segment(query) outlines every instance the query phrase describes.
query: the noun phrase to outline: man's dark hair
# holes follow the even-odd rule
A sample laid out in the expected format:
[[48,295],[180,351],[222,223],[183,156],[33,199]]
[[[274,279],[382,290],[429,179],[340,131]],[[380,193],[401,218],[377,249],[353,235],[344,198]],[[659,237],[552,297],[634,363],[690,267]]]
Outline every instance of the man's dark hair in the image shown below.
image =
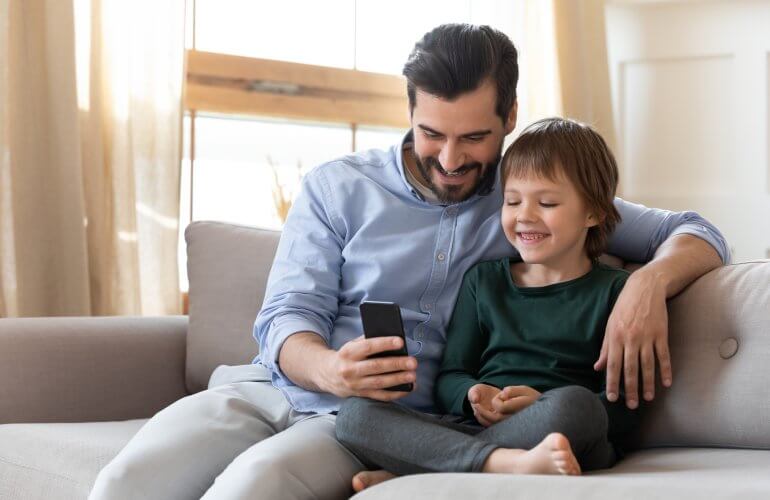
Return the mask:
[[479,26],[467,24],[443,24],[425,34],[421,40],[417,42],[403,70],[403,74],[406,78],[410,112],[414,109],[417,88],[430,94],[450,101],[462,94],[477,89],[485,79],[489,78],[496,83],[497,99],[495,109],[497,115],[505,122],[516,98],[516,86],[518,79],[517,51],[508,37],[500,31],[485,25]]

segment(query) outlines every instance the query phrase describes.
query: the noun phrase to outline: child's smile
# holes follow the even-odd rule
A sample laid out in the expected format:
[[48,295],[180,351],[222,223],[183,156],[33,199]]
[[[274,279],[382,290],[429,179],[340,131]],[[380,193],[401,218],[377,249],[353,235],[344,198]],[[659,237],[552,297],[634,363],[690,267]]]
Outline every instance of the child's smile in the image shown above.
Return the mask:
[[518,251],[525,263],[544,265],[553,270],[568,271],[583,268],[588,260],[585,248],[585,244],[588,228],[596,224],[595,219],[589,212],[575,186],[563,173],[561,169],[557,169],[558,175],[554,180],[532,175],[523,178],[511,177],[505,182],[504,203],[502,210],[502,224],[507,238]]
[[540,232],[516,232],[517,239],[524,245],[535,245],[540,243],[549,236],[549,234]]

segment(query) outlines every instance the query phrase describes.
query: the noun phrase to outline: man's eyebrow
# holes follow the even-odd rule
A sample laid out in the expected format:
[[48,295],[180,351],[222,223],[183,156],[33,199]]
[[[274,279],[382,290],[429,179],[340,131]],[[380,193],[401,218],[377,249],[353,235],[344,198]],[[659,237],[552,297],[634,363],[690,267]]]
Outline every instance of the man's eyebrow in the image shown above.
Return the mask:
[[[471,137],[484,136],[488,135],[492,133],[492,131],[488,129],[483,130],[479,130],[466,133],[461,135],[461,137]],[[425,131],[435,135],[439,135],[443,136],[444,134],[431,128],[431,127],[422,124],[418,124],[419,128]]]

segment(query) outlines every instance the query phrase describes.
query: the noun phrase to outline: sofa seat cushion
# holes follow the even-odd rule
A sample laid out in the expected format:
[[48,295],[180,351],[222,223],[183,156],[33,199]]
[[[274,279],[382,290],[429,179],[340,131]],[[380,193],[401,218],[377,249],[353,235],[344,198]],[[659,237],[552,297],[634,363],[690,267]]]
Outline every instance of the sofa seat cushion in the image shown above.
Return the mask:
[[10,424],[0,425],[0,498],[11,500],[61,499],[65,500],[86,498],[98,473],[125,445],[147,420],[140,419],[119,422]]
[[395,499],[403,500],[433,498],[449,499],[494,498],[519,499],[546,498],[593,499],[667,499],[700,498],[719,499],[723,498],[760,499],[770,498],[770,451],[757,450],[689,448],[657,448],[632,453],[613,469],[591,473],[581,477],[531,476],[517,476],[497,474],[427,474],[401,477],[373,487],[354,496],[354,500]]

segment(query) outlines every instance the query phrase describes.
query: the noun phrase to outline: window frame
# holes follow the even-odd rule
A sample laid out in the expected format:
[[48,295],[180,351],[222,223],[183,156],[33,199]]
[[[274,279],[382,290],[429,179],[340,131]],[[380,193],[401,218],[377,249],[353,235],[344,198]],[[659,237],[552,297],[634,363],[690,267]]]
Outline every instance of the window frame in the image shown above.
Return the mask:
[[[351,152],[356,150],[356,135],[358,126],[408,129],[410,126],[406,82],[403,76],[243,56],[195,50],[195,0],[187,0],[192,4],[189,13],[191,48],[185,50],[185,72],[183,90],[183,116],[189,114],[190,119],[189,156],[190,167],[189,220],[193,220],[193,192],[195,165],[196,115],[202,113],[273,118],[335,124],[346,123],[351,126]],[[189,291],[182,291],[183,313],[189,314]]]

